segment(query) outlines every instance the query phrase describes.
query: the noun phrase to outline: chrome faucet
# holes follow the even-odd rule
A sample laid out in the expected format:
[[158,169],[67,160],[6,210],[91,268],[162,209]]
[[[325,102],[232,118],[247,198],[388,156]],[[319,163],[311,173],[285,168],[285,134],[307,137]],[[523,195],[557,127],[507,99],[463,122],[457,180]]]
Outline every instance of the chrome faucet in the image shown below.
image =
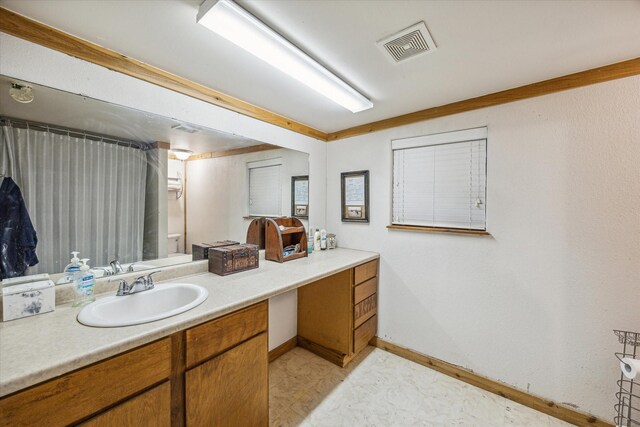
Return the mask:
[[133,294],[152,289],[154,288],[154,285],[152,275],[160,271],[154,271],[145,276],[138,277],[129,285],[126,280],[120,280],[119,287],[116,296],[124,296]]
[[111,270],[112,268],[113,272],[112,274],[115,274],[124,273],[124,270],[118,260],[117,259],[110,262]]
[[93,267],[91,268],[94,272],[95,271],[99,270],[103,272],[103,276],[110,276],[114,274],[112,270],[108,268],[102,267]]

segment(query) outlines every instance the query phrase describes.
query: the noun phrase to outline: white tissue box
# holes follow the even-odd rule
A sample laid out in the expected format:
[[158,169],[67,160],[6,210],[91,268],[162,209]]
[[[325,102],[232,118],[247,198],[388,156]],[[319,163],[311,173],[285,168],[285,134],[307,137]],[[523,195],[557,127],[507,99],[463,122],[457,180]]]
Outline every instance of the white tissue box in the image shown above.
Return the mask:
[[55,288],[52,280],[42,280],[38,281],[17,284],[10,286],[4,286],[6,281],[3,281],[2,297],[3,315],[3,321],[7,321],[49,312],[54,311],[55,307]]

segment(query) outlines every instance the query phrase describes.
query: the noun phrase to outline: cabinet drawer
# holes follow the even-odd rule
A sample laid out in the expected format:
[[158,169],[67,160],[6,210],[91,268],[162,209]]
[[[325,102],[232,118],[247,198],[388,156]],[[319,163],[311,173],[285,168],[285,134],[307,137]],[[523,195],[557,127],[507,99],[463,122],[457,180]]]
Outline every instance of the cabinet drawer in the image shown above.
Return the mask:
[[354,285],[357,285],[365,281],[377,276],[378,266],[378,260],[374,260],[369,262],[355,267],[354,281]]
[[262,332],[267,330],[268,320],[268,302],[265,301],[233,313],[187,330],[186,335],[186,367],[191,367],[236,345]]
[[81,424],[82,427],[101,427],[124,426],[140,426],[171,427],[171,400],[170,385],[168,381],[121,404],[91,419],[85,423]]
[[377,294],[373,294],[358,304],[355,305],[353,310],[354,328],[357,328],[367,320],[374,315],[377,314]]
[[368,320],[356,329],[355,328],[353,342],[354,348],[354,352],[357,353],[366,347],[370,339],[374,337],[377,331],[377,315],[375,315]]
[[359,303],[366,298],[367,298],[377,292],[377,288],[378,278],[373,278],[359,285],[354,288],[354,305]]
[[166,338],[76,371],[10,396],[0,399],[0,426],[59,426],[72,424],[138,392],[169,377],[171,372],[171,338]]

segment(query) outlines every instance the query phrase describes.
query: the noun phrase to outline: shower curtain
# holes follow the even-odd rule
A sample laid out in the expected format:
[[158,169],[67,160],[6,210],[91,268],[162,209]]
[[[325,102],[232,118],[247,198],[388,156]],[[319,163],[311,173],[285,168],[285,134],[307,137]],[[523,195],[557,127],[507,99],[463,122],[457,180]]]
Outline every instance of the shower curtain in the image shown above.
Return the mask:
[[32,127],[12,124],[10,120],[3,120],[0,135],[0,170],[13,179],[20,188],[28,211],[38,236],[38,245],[36,251],[40,263],[28,270],[27,274],[62,272],[71,257],[70,251],[80,251],[80,258],[90,258],[90,266],[104,266],[116,258],[122,263],[142,260],[144,223],[145,189],[147,170],[145,152],[138,147],[95,139],[73,133],[61,134],[42,127]]

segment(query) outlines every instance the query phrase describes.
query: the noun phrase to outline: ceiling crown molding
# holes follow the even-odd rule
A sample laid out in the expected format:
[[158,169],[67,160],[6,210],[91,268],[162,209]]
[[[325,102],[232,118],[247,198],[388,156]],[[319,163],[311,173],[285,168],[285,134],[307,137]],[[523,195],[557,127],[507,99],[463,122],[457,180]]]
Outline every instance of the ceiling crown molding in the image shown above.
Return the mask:
[[510,89],[423,110],[358,126],[328,134],[328,141],[343,139],[441,117],[522,100],[566,90],[632,76],[640,74],[640,57],[612,64]]
[[632,76],[640,74],[640,57],[539,82],[398,116],[330,133],[326,133],[199,84],[63,32],[0,7],[0,31],[46,47],[174,91],[235,112],[323,141],[332,141],[353,137],[441,117],[517,101],[589,85]]

